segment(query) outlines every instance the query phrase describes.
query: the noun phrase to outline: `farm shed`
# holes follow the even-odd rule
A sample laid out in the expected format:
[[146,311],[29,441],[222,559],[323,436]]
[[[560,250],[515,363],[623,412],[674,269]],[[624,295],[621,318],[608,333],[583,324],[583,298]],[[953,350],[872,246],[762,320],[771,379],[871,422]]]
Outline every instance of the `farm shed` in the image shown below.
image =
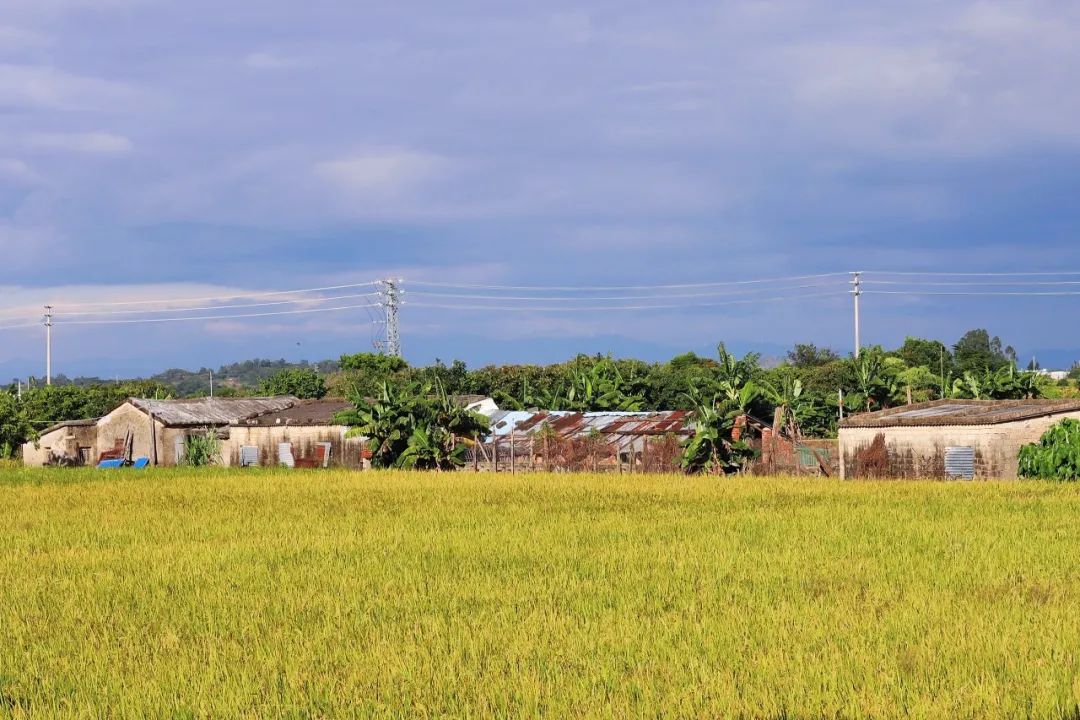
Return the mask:
[[26,443],[23,448],[23,463],[29,466],[40,466],[63,462],[79,465],[90,464],[96,449],[96,419],[61,422],[42,431],[37,442]]
[[[129,437],[132,457],[146,457],[158,465],[175,465],[183,453],[184,441],[188,435],[210,428],[218,429],[221,435],[230,425],[251,417],[288,408],[300,402],[294,397],[269,398],[205,398],[170,400],[158,400],[131,398],[102,418],[95,420],[82,420],[49,429],[37,443],[26,443],[23,448],[24,464],[31,466],[49,464],[50,456],[41,450],[47,446],[55,457],[61,440],[68,458],[78,458],[82,464],[96,464],[102,453],[121,449]],[[67,452],[73,444],[77,447],[77,455]]]
[[1065,418],[1080,418],[1080,400],[967,400],[947,399],[916,404],[853,416],[841,422],[839,432],[842,477],[955,478],[1016,478],[1019,449],[1026,444],[1036,442],[1049,427]]
[[334,423],[334,415],[354,406],[348,401],[337,399],[298,401],[288,408],[247,418],[230,425],[228,440],[222,443],[222,460],[225,465],[257,464],[262,465],[279,465],[281,445],[287,445],[295,463],[308,464],[316,459],[319,444],[329,448],[328,465],[341,465],[354,468],[368,468],[370,457],[363,438],[345,438],[349,427]]
[[551,470],[562,471],[581,470],[627,472],[654,472],[677,471],[681,456],[680,441],[692,432],[689,422],[692,414],[687,411],[636,412],[502,411],[489,412],[490,433],[474,451],[468,462],[477,469],[512,470]]

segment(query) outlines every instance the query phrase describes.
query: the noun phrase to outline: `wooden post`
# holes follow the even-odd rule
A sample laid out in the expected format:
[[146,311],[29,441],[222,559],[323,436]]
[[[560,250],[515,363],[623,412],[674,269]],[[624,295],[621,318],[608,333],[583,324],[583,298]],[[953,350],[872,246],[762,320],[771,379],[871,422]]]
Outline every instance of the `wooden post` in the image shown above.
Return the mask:
[[499,438],[497,434],[493,434],[492,439],[492,459],[493,469],[496,474],[499,470],[498,443]]
[[776,458],[777,442],[781,429],[786,410],[785,406],[781,405],[775,411],[770,440],[770,473],[776,475]]
[[157,445],[156,424],[152,410],[149,413],[151,443],[151,462],[156,467],[159,463]]
[[472,449],[473,461],[473,468],[474,472],[479,472],[478,460],[480,451],[481,441],[480,437],[478,434],[474,436],[474,444]]
[[512,474],[516,474],[516,434],[512,429],[510,436],[510,466]]

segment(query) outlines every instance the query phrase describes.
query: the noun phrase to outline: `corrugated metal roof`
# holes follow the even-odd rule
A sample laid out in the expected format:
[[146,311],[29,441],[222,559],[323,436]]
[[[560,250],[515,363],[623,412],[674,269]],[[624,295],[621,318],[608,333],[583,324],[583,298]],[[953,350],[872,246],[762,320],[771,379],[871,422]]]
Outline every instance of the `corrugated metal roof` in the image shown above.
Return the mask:
[[1080,400],[1043,399],[1021,400],[964,400],[951,399],[933,401],[852,416],[839,423],[841,428],[875,428],[961,425],[966,426],[993,425],[1065,413],[1080,412]]
[[203,398],[168,400],[157,400],[132,398],[128,401],[141,411],[152,415],[166,425],[175,426],[217,426],[234,424],[246,419],[267,413],[280,411],[291,407],[299,402],[297,398],[289,396],[276,397],[238,398]]
[[498,438],[506,437],[513,433],[519,436],[534,434],[547,425],[558,435],[564,437],[585,437],[594,432],[609,436],[680,435],[688,434],[691,430],[691,415],[690,411],[626,412],[602,411],[596,412],[545,411],[497,411],[490,416],[490,434]]

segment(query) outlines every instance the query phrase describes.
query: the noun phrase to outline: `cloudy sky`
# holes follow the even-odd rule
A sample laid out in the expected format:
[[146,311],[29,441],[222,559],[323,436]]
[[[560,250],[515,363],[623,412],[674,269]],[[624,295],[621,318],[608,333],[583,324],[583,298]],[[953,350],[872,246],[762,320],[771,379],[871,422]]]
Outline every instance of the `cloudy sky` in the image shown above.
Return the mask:
[[[203,297],[345,285],[393,275],[416,293],[435,290],[409,281],[474,285],[644,288],[868,270],[1000,272],[1080,271],[1080,92],[1080,5],[1053,1],[755,2],[347,2],[343,0],[3,0],[0,14],[0,328],[34,321],[45,301],[73,311],[79,303]],[[746,286],[760,298],[810,294],[802,299],[718,305],[724,297],[672,289],[601,291],[638,310],[523,310],[587,301],[488,300],[484,295],[542,296],[550,291],[443,289],[475,300],[409,294],[401,315],[406,356],[416,362],[460,357],[470,362],[554,360],[583,350],[664,358],[690,348],[707,354],[718,340],[769,354],[800,340],[851,350],[851,302],[838,275],[827,297],[795,280]],[[122,374],[267,356],[316,359],[370,348],[373,328],[366,309],[267,317],[145,324],[57,326],[56,372]],[[954,340],[964,329],[984,325],[1026,354],[1037,352],[1063,363],[1080,353],[1071,325],[1080,297],[867,295],[864,299],[864,340],[891,344],[914,333]],[[0,329],[0,376],[42,372],[42,330]]]

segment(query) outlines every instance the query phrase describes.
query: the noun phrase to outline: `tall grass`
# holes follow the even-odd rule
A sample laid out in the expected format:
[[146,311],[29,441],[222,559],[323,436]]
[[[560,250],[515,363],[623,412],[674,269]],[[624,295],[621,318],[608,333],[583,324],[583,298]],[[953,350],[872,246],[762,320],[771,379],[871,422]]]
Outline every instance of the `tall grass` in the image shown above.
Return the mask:
[[951,718],[1076,717],[1080,691],[1080,493],[1074,487],[1036,483],[844,483],[829,481],[647,477],[236,471],[202,469],[144,472],[0,471],[0,717],[432,717],[579,716]]

